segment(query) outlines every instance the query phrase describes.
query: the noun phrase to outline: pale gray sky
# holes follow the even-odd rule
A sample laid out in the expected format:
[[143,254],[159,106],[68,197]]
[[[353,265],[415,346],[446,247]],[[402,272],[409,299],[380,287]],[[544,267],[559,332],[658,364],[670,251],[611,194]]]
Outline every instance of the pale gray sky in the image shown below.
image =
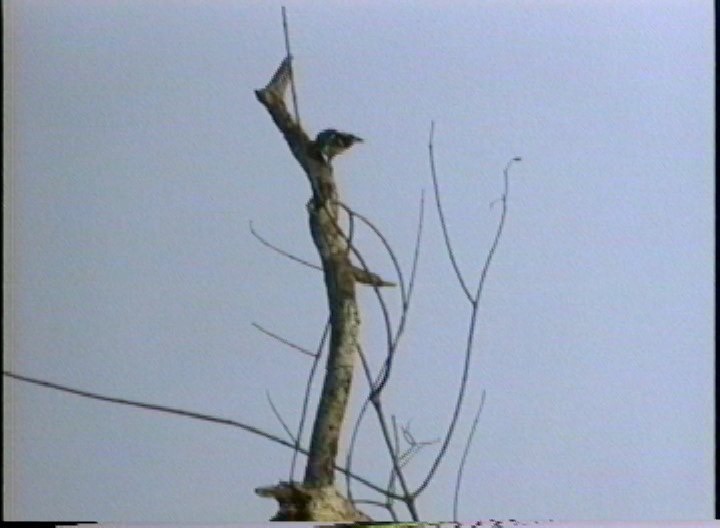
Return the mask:
[[[367,139],[334,164],[344,200],[381,226],[409,271],[420,192],[431,190],[426,149],[430,120],[436,120],[436,155],[451,233],[464,274],[474,282],[492,238],[500,209],[487,206],[500,195],[502,169],[513,156],[524,157],[512,170],[509,218],[482,301],[467,413],[459,427],[464,435],[483,388],[488,398],[465,474],[460,518],[677,520],[708,519],[713,515],[714,103],[713,5],[707,1],[506,1],[477,2],[288,2],[301,114],[310,134],[332,125]],[[247,222],[291,253],[316,261],[304,213],[310,188],[252,90],[265,84],[284,54],[279,2],[16,0],[4,3],[5,41],[7,254],[6,369],[92,391],[216,414],[283,434],[264,397],[267,389],[286,419],[295,424],[309,361],[253,330],[253,321],[310,348],[318,341],[326,315],[321,275],[266,250],[251,237]],[[252,489],[287,478],[291,451],[239,430],[70,396],[6,379],[5,505],[10,519],[220,523],[267,520],[277,509],[273,501],[256,497]],[[428,206],[416,297],[386,406],[422,440],[439,437],[448,423],[460,368],[469,312],[443,249],[436,213]],[[426,519],[451,518],[454,475],[463,445],[459,436],[435,482],[418,502]],[[372,425],[364,433],[354,469],[377,482],[384,480],[388,463]],[[363,290],[364,350],[378,364],[382,358],[382,330],[370,290]],[[357,240],[376,270],[389,277],[393,268],[370,235]],[[432,448],[415,460],[408,473],[417,483],[432,460]],[[366,391],[358,377],[355,409]]]

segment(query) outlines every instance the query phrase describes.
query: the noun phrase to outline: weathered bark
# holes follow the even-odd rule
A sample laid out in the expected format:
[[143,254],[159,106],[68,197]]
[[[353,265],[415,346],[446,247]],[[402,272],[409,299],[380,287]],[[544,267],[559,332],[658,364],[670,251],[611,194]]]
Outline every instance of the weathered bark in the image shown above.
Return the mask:
[[326,521],[331,522],[344,521],[359,522],[373,520],[355,508],[349,500],[344,497],[332,486],[317,488],[309,488],[297,483],[281,482],[279,485],[255,489],[256,493],[262,497],[275,498],[279,504],[278,512],[270,520],[275,521]]
[[355,292],[356,270],[350,262],[348,246],[344,235],[340,230],[338,218],[337,193],[332,167],[319,153],[313,142],[289,113],[283,99],[290,80],[290,59],[286,58],[266,87],[255,92],[258,99],[267,109],[308,178],[313,194],[307,206],[311,234],[322,263],[330,315],[331,333],[324,385],[313,429],[303,484],[287,483],[256,490],[261,496],[277,498],[281,509],[273,520],[315,521],[369,520],[366,516],[357,510],[334,489],[334,464],[338,449],[341,429],[351,389],[354,361],[360,349],[358,337],[360,321]]

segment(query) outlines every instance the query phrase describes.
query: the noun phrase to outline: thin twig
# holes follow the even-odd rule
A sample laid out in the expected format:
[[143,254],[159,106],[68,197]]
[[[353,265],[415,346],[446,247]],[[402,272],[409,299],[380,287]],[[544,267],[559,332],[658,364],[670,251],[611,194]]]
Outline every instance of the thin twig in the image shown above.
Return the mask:
[[298,454],[308,410],[312,385],[315,375],[330,328],[330,319],[328,318],[316,352],[314,355],[314,360],[309,372],[305,390],[296,439],[296,449],[292,458],[290,472],[290,482],[294,481],[294,474],[296,466]]
[[[120,398],[105,396],[97,393],[76,389],[63,385],[48,381],[21,375],[8,371],[3,371],[3,375],[21,381],[91,399],[135,407],[143,409],[181,416],[202,421],[221,424],[239,428],[245,431],[262,437],[276,443],[294,449],[298,449],[295,445],[277,436],[252,426],[233,420],[162,405],[153,404]],[[350,477],[379,493],[387,495],[388,491],[360,476],[350,473]],[[347,475],[349,470],[334,463],[334,468]],[[304,448],[299,448],[300,452],[306,456],[310,453]],[[398,495],[395,499],[402,499]]]
[[465,352],[464,364],[458,394],[449,427],[442,445],[424,481],[413,494],[418,495],[428,486],[446,452],[453,435],[462,406],[469,376],[473,345],[480,299],[485,283],[488,271],[504,228],[507,212],[507,198],[509,189],[508,176],[509,168],[513,162],[522,160],[517,157],[509,161],[504,170],[504,193],[502,197],[502,211],[493,243],[487,255],[480,277],[475,297],[469,297],[472,307]]
[[[301,124],[299,114],[299,110],[293,72],[292,63],[290,65],[290,78],[291,90],[295,120],[298,126]],[[286,54],[288,58],[292,59],[290,44],[289,33],[285,6],[282,6],[282,15],[284,36],[285,40]]]
[[475,298],[475,303],[479,302],[485,283],[485,279],[504,227],[508,210],[507,203],[509,191],[509,169],[512,163],[522,161],[522,157],[513,157],[506,165],[503,171],[504,189],[501,199],[502,203],[501,217],[499,223],[492,245],[487,255],[485,263],[482,270]]
[[257,323],[253,322],[252,326],[269,337],[273,338],[289,347],[294,349],[302,353],[311,357],[316,357],[316,354],[304,348],[281,337],[269,331]]
[[263,245],[292,260],[311,268],[322,271],[322,267],[300,258],[293,255],[272,244],[265,239],[255,231],[252,221],[249,222],[251,232]]
[[[361,422],[367,409],[369,403],[369,399],[366,399],[363,404],[353,429],[346,458],[346,462],[350,468],[352,465],[352,459]],[[373,378],[369,363],[361,347],[359,347],[358,350],[362,368],[369,387],[372,387],[373,383]],[[346,488],[348,496],[348,499],[352,501],[352,488],[350,479],[346,477]],[[377,290],[377,286],[372,287]]]
[[408,444],[409,447],[404,452],[400,454],[399,459],[403,468],[406,465],[425,447],[438,443],[439,439],[427,441],[417,441],[410,430],[410,422],[408,425],[401,427],[404,439]]
[[[371,386],[372,390],[370,395],[364,404],[355,426],[348,456],[348,461],[352,460],[352,453],[360,423],[368,402],[371,403],[376,412],[382,435],[392,462],[393,467],[403,492],[403,497],[399,499],[406,505],[413,520],[418,520],[419,516],[416,508],[414,496],[411,494],[398,459],[394,454],[392,441],[380,399],[380,392],[376,390],[378,386],[378,379]],[[394,352],[393,334],[387,306],[379,289],[376,285],[372,285],[381,308],[386,327],[388,354],[391,363]],[[338,224],[336,217],[329,212],[328,216],[343,239],[366,272],[370,272],[364,258]],[[363,353],[360,354],[367,377],[369,374]],[[350,216],[354,214],[352,210],[344,206],[343,207]],[[382,380],[381,390],[387,380],[387,375]],[[335,205],[342,205],[337,201]]]
[[[338,207],[338,202],[323,205],[329,218],[347,246],[348,252],[352,252],[366,272],[371,273],[364,259],[352,242],[352,237],[354,234],[354,224],[353,213],[351,210],[345,209],[349,217],[349,226],[350,236],[347,236],[339,224],[337,214],[333,214],[330,206]],[[352,456],[354,451],[355,443],[361,422],[367,408],[368,400],[366,400],[362,407],[354,428],[346,459],[348,464],[352,465]],[[386,327],[386,333],[389,343],[391,342],[392,330],[388,311],[381,292],[377,285],[371,285],[378,299],[383,315]],[[371,369],[362,348],[359,347],[358,350],[363,370],[369,385],[373,387],[373,381]],[[348,497],[352,502],[352,489],[349,479],[346,481]],[[393,458],[394,467],[397,467],[396,461]]]
[[346,211],[351,219],[357,217],[374,232],[385,248],[394,266],[400,287],[401,297],[404,304],[406,300],[406,287],[401,268],[395,254],[383,233],[365,216],[357,212],[341,201],[337,201],[338,205]]
[[[401,455],[400,442],[396,415],[392,413],[391,418],[393,432],[394,448],[394,456],[400,461]],[[391,471],[389,476],[388,483],[388,490],[394,490],[395,475],[394,471]]]
[[[395,349],[393,342],[393,337],[392,324],[387,306],[381,291],[377,285],[373,284],[372,286],[381,309],[385,325],[387,345],[387,355],[390,359],[394,355]],[[360,263],[362,267],[366,272],[371,273],[364,258],[354,245],[346,238],[346,240],[351,250]],[[377,378],[372,384],[373,389],[370,398],[371,399],[379,396],[379,392],[376,388],[378,384]],[[343,233],[340,234],[345,237]]]
[[411,493],[400,464],[400,462],[394,455],[392,440],[389,434],[389,430],[381,400],[377,397],[370,400],[375,410],[383,437],[387,448],[392,460],[393,466],[402,490],[403,490],[403,496],[399,498],[406,506],[413,521],[418,521],[420,518],[415,502],[416,493]]
[[[403,300],[400,318],[397,329],[390,350],[394,352],[405,329],[409,311],[410,304],[414,287],[419,257],[419,253],[423,227],[424,211],[424,190],[421,195],[417,232],[410,278],[407,290],[407,294]],[[388,353],[383,366],[378,376],[374,391],[378,395],[384,388],[389,379],[394,355],[393,353]]]
[[424,220],[424,207],[425,195],[424,190],[421,193],[417,232],[410,278],[408,286],[407,301],[409,306],[414,286],[419,256]]
[[484,407],[486,395],[486,391],[482,390],[481,400],[474,418],[462,456],[457,475],[453,503],[453,521],[458,522],[458,513],[459,495],[463,473],[470,447],[479,422],[479,418]]
[[[368,408],[370,401],[365,399],[361,407],[356,420],[355,421],[351,435],[345,460],[346,467],[352,468],[353,458],[361,423]],[[349,501],[353,500],[352,484],[351,479],[349,479],[346,474],[346,490]]]
[[351,245],[355,235],[355,215],[348,211],[348,233],[347,238],[349,242],[346,253],[349,255],[350,251],[350,245]]
[[[377,285],[371,284],[380,305],[385,325],[388,351],[392,350],[393,331],[388,309],[381,291]],[[339,225],[336,217],[332,215],[325,204],[326,211],[328,209],[328,216],[333,223],[335,228],[343,239],[349,249],[358,261],[365,272],[370,274],[371,272],[364,258],[357,248],[353,245],[352,241],[343,231]],[[351,210],[345,209],[351,217],[356,214]],[[341,205],[340,202],[335,202],[335,205]]]
[[[370,400],[366,398],[361,407],[354,425],[351,435],[346,456],[346,467],[351,468],[352,466],[352,461],[361,424],[369,405]],[[369,386],[372,387],[373,380],[369,365],[363,352],[360,356],[364,373]],[[352,491],[351,480],[346,476],[346,490],[348,495],[348,499],[352,501]]]
[[[362,221],[374,232],[385,248],[394,266],[400,287],[402,311],[397,331],[392,337],[388,344],[388,349],[384,365],[376,379],[371,397],[374,397],[382,391],[389,378],[395,351],[400,338],[404,330],[407,318],[411,294],[416,274],[423,223],[424,209],[424,192],[421,197],[419,221],[412,267],[410,286],[406,286],[401,267],[393,249],[381,231],[365,216],[359,213],[340,201],[335,202],[345,210],[351,221],[356,217]],[[348,244],[348,249],[353,251],[352,244]],[[348,237],[351,241],[353,237]]]
[[293,442],[297,445],[297,440],[292,433],[284,420],[275,406],[270,396],[269,391],[266,390],[266,397],[273,412],[276,417],[285,431]]
[[[343,231],[339,225],[337,217],[333,215],[329,209],[327,204],[323,204],[329,216],[328,217],[333,223],[335,228],[357,260],[361,263],[361,268],[368,274],[372,273],[362,255],[357,248],[353,245],[352,241]],[[381,308],[386,329],[386,338],[389,350],[392,348],[392,326],[388,310],[382,294],[379,287],[375,284],[370,285],[375,293]]]
[[437,208],[439,217],[441,224],[444,239],[450,260],[460,285],[469,301],[472,303],[472,297],[468,288],[463,278],[453,252],[444,215],[442,210],[439,187],[436,175],[435,161],[434,156],[434,121],[432,121],[431,126],[429,144],[428,143],[431,174],[434,188]]

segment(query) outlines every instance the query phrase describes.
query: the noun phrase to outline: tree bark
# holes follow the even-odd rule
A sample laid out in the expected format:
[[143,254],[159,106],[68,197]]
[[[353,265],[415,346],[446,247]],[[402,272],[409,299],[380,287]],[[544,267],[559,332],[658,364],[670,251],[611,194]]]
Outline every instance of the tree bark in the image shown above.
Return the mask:
[[[314,424],[303,483],[281,483],[277,486],[255,490],[262,496],[271,496],[277,498],[281,508],[275,520],[287,520],[288,514],[296,521],[330,520],[334,521],[370,519],[358,511],[334,489],[334,464],[338,449],[341,429],[347,406],[352,383],[354,361],[360,350],[358,335],[360,320],[355,291],[356,271],[350,262],[348,245],[339,225],[336,187],[332,167],[319,153],[314,143],[288,112],[284,99],[290,77],[290,59],[286,57],[265,89],[255,91],[258,100],[265,106],[309,180],[313,195],[307,204],[310,231],[322,263],[330,316],[331,332],[326,370],[322,393]],[[339,518],[327,518],[327,512],[336,512]]]

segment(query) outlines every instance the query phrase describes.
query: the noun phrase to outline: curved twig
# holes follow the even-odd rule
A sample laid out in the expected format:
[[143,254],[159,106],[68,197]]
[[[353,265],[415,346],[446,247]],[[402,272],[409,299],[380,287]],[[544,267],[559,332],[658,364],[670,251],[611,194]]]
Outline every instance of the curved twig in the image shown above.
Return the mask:
[[[424,208],[425,194],[423,189],[421,193],[416,239],[413,256],[413,260],[410,277],[408,285],[407,302],[408,306],[409,306],[414,288],[414,286],[419,258],[420,248],[424,222]],[[396,336],[397,339],[400,336]]]
[[462,479],[464,469],[471,444],[478,425],[480,416],[485,404],[486,392],[484,389],[481,396],[481,400],[474,418],[462,456],[457,475],[453,503],[453,521],[458,522],[458,515],[459,495]]
[[504,170],[504,192],[502,198],[502,211],[494,239],[482,269],[475,297],[470,297],[472,308],[466,346],[464,363],[460,385],[452,417],[442,445],[424,481],[414,492],[415,497],[421,493],[429,484],[446,453],[454,432],[462,406],[469,376],[471,358],[480,299],[485,283],[488,271],[504,228],[507,212],[507,198],[509,187],[508,174],[509,168],[513,162],[522,160],[517,157],[509,161]]
[[[408,315],[416,278],[424,220],[424,189],[421,194],[416,240],[414,250],[410,278],[407,291],[407,295],[402,307],[400,319],[397,331],[394,337],[392,346],[393,350],[397,347],[399,341],[404,331]],[[375,392],[381,392],[389,379],[393,358],[389,353],[378,377],[379,382],[376,385]]]
[[434,121],[432,121],[431,126],[429,142],[428,146],[429,150],[430,167],[438,213],[441,224],[444,239],[449,257],[459,283],[468,300],[472,303],[472,297],[468,288],[463,278],[455,258],[451,245],[446,223],[441,204],[439,186],[437,181],[434,154]]
[[[332,215],[326,203],[322,206],[328,211],[328,215],[338,233],[343,239],[348,248],[358,260],[363,270],[368,273],[372,273],[369,268],[365,260],[359,251],[354,245],[351,240],[340,227],[336,216]],[[392,326],[388,309],[378,285],[370,284],[375,293],[381,308],[386,328],[386,336],[388,344],[388,348],[390,348],[392,341]],[[336,201],[336,205],[340,204]]]
[[344,203],[338,200],[337,204],[346,211],[351,219],[357,217],[374,232],[385,248],[394,266],[400,287],[401,297],[404,304],[406,301],[406,287],[401,268],[392,248],[383,234],[368,218],[354,210]]
[[317,370],[324,346],[330,331],[331,324],[328,318],[316,352],[314,360],[308,375],[298,428],[296,436],[295,450],[292,458],[290,470],[290,482],[294,481],[294,476],[297,460],[297,456],[300,451],[300,444],[308,411],[311,389],[315,374]]
[[[392,248],[382,233],[369,219],[353,210],[344,203],[338,203],[344,209],[351,219],[356,216],[362,220],[380,239],[394,264],[401,288],[402,313],[397,332],[388,343],[388,353],[383,368],[373,384],[371,383],[372,392],[364,403],[354,425],[346,458],[346,465],[352,468],[352,459],[358,436],[360,426],[370,400],[376,400],[373,404],[379,415],[383,412],[381,407],[375,404],[389,377],[394,353],[405,326],[410,302],[415,283],[424,216],[424,191],[421,195],[417,232],[410,281],[407,288],[397,259]],[[397,453],[388,447],[393,465],[390,483],[392,483],[396,475],[404,465]],[[382,297],[377,295],[385,317],[387,336],[391,330],[388,324],[388,315]],[[409,488],[405,487],[406,494],[403,500],[408,506],[412,513],[414,509],[413,498],[407,494]],[[350,479],[346,479],[346,486],[349,500],[352,500],[352,488]],[[362,265],[367,267],[358,251],[349,243],[348,248],[355,252]],[[386,441],[388,437],[384,417],[379,419]],[[397,444],[396,450],[400,448]]]
[[[391,321],[388,308],[381,291],[377,285],[370,285],[373,289],[380,305],[385,325],[388,350],[392,353],[394,350],[392,343],[392,338],[393,334]],[[369,273],[371,273],[367,264],[364,258],[357,248],[353,245],[351,240],[340,230],[340,234],[344,239],[350,249],[361,265],[362,269]]]
[[[348,252],[352,252],[360,262],[366,272],[370,272],[364,259],[352,242],[352,236],[354,233],[354,225],[353,214],[348,211],[349,220],[350,236],[346,235],[340,226],[337,218],[328,208],[326,203],[324,206],[328,212],[328,217],[333,222],[334,227],[343,239],[347,246]],[[352,434],[351,441],[346,459],[350,465],[357,435],[359,429],[359,425],[366,410],[368,401],[366,400],[362,408]],[[386,335],[391,335],[391,325],[386,305],[377,285],[371,285],[377,296],[382,309],[386,327]],[[373,384],[373,376],[368,361],[362,349],[359,349],[359,355],[364,374],[371,388]],[[352,487],[346,479],[348,499],[352,501]]]
[[[405,283],[399,263],[391,247],[382,233],[371,221],[342,202],[336,199],[336,204],[345,210],[351,220],[355,217],[360,218],[376,235],[381,241],[389,255],[394,265],[400,286],[401,298],[403,305],[406,303],[406,292]],[[376,295],[380,304],[386,326],[386,332],[388,352],[389,358],[393,355],[395,348],[391,322],[385,301],[377,286],[374,286]],[[371,273],[364,259],[357,249],[352,243],[352,238],[345,235],[340,229],[341,235],[345,238],[349,251],[352,251],[360,263],[365,272]],[[373,384],[374,387],[378,386],[377,379]],[[378,391],[374,388],[372,392],[376,393]]]
[[482,270],[476,293],[474,302],[478,303],[481,297],[489,267],[499,242],[505,223],[508,209],[507,205],[507,201],[509,190],[509,169],[512,163],[522,161],[522,157],[513,157],[506,165],[503,171],[504,181],[504,190],[501,197],[502,205],[501,216],[497,230],[491,247],[487,255],[485,263]]
[[396,332],[388,344],[388,349],[383,367],[377,377],[370,397],[376,397],[381,393],[389,379],[394,356],[400,337],[404,331],[415,281],[418,261],[424,214],[424,191],[421,195],[420,208],[417,233],[412,265],[410,281],[407,287],[397,258],[392,248],[383,234],[371,221],[342,202],[337,202],[348,214],[351,219],[356,216],[362,220],[377,236],[385,248],[395,268],[400,285],[401,301],[401,314]]
[[[404,496],[398,499],[402,501],[406,504],[413,520],[418,520],[419,518],[416,507],[414,503],[414,497],[410,492],[408,485],[398,461],[393,455],[392,441],[390,437],[387,424],[381,402],[379,398],[379,394],[374,391],[368,399],[371,403],[376,412],[382,435],[389,453],[391,457],[394,469],[397,474]],[[381,307],[386,326],[386,333],[388,340],[388,349],[392,351],[392,330],[386,305],[379,289],[376,285],[372,285]],[[352,250],[353,254],[358,260],[364,269],[369,272],[368,266],[360,253],[342,231],[338,231]],[[360,354],[363,359],[363,364],[365,364],[364,356]],[[333,218],[333,220],[337,227],[337,221]]]
[[[355,233],[355,215],[348,213],[348,233],[347,238],[351,244],[354,239]],[[347,252],[348,256],[351,251],[350,244],[348,244]]]
[[[351,434],[347,452],[345,459],[345,463],[346,467],[351,468],[352,466],[352,461],[361,423],[367,410],[369,404],[369,400],[365,399],[360,409],[360,411],[356,420]],[[346,488],[348,499],[352,501],[353,500],[352,485],[352,480],[346,476]]]

